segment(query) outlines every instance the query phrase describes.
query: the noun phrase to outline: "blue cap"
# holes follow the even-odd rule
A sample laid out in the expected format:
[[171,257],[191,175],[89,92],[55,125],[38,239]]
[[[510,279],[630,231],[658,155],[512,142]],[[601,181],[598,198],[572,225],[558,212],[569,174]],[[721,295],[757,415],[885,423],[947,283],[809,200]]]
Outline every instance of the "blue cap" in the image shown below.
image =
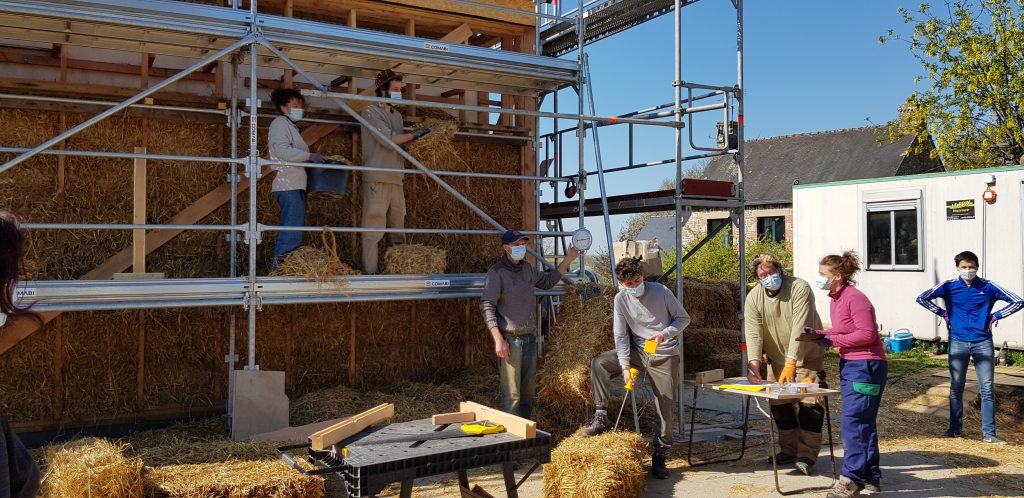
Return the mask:
[[511,244],[523,239],[530,239],[527,235],[522,234],[519,230],[508,230],[502,235],[501,240],[503,245]]

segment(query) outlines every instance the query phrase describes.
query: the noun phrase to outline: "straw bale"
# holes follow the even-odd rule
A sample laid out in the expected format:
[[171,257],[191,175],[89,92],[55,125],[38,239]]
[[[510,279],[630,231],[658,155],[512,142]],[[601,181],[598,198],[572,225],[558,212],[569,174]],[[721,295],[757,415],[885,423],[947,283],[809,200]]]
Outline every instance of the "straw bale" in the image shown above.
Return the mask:
[[640,496],[645,486],[645,472],[642,462],[648,447],[639,433],[613,431],[592,438],[577,434],[563,440],[551,453],[551,463],[544,467],[544,496],[550,498],[631,498]]
[[452,169],[452,165],[444,163],[455,160],[455,166],[465,166],[453,145],[455,134],[458,130],[458,124],[455,119],[442,112],[445,116],[428,117],[413,126],[414,129],[431,128],[430,133],[407,144],[406,149],[412,156],[428,167],[434,169]]
[[737,284],[730,282],[709,282],[686,278],[684,282],[684,306],[691,315],[697,313],[702,315],[702,326],[709,328],[733,328],[738,329],[739,293]]
[[585,284],[571,287],[562,300],[558,322],[550,334],[545,354],[539,369],[538,394],[542,400],[549,403],[572,404],[587,403],[591,402],[590,373],[591,360],[600,353],[614,347],[612,328],[612,313],[614,298],[618,291],[614,286],[593,287]]
[[390,274],[444,274],[447,262],[445,250],[420,244],[401,244],[389,248],[384,256],[385,262],[385,273]]
[[323,478],[300,474],[281,461],[234,461],[221,463],[171,465],[151,469],[144,475],[146,496],[182,498],[233,498],[237,497],[258,498],[320,498],[324,496]]
[[[277,315],[280,317],[286,316],[299,324],[294,332],[287,375],[288,394],[293,398],[304,394],[312,390],[335,385],[347,378],[348,370],[350,331],[350,307],[345,304],[312,304],[288,307],[290,313]],[[257,327],[268,326],[262,316]]]
[[162,406],[175,405],[193,408],[211,408],[215,406],[214,393],[220,387],[226,372],[223,358],[226,348],[226,315],[231,311],[220,308],[193,308],[189,309],[149,310],[144,312],[146,332],[144,378],[145,382],[143,406],[153,408]]
[[141,311],[99,312],[72,313],[63,315],[63,364],[64,416],[84,422],[98,422],[114,416],[134,413],[138,404],[136,397],[138,334],[141,324]]
[[396,382],[371,389],[355,389],[344,385],[310,392],[290,403],[290,424],[301,425],[354,415],[383,403],[395,403],[396,411],[394,421],[399,422],[428,418],[433,414],[450,412],[457,410],[459,402],[467,400],[467,392],[452,386],[412,382]]
[[688,357],[705,357],[715,354],[740,353],[741,347],[740,334],[738,330],[711,328],[700,329],[688,328],[682,333],[684,344],[683,354]]
[[103,439],[83,439],[60,445],[54,445],[43,448],[45,466],[40,495],[45,498],[85,498],[101,496],[111,498],[141,498],[143,494],[143,486],[141,474],[143,465],[141,459],[124,456],[128,445]]
[[288,254],[271,275],[278,276],[298,276],[308,278],[324,284],[331,280],[334,284],[342,281],[332,281],[332,277],[354,275],[361,273],[344,263],[334,254],[327,250],[310,246],[302,246]]
[[133,450],[137,452],[162,446],[217,441],[231,439],[226,420],[222,417],[209,417],[207,418],[176,422],[166,427],[137,432],[129,437]]
[[0,356],[0,411],[13,422],[24,422],[56,418],[54,392],[55,359],[54,354],[55,344],[55,322],[51,322],[44,329],[21,341],[11,349]]

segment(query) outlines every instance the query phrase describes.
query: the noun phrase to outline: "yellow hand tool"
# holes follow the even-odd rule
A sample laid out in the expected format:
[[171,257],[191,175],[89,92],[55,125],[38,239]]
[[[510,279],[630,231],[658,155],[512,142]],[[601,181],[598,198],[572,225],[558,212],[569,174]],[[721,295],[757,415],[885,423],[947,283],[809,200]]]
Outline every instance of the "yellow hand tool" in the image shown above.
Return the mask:
[[626,403],[630,396],[635,396],[633,389],[634,385],[639,373],[638,369],[634,368],[629,368],[629,378],[625,379],[625,383],[624,387],[626,391],[626,395],[624,398],[613,429],[617,429],[623,411]]

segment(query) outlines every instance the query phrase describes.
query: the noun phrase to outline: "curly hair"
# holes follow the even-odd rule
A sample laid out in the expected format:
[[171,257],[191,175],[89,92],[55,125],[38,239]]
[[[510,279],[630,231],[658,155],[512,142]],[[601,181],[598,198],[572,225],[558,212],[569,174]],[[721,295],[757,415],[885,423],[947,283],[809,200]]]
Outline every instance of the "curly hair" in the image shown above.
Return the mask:
[[271,99],[276,109],[280,111],[280,108],[286,106],[294,99],[296,99],[303,103],[305,102],[304,96],[298,91],[292,88],[281,88],[274,90],[271,94]]
[[620,281],[631,280],[637,277],[644,277],[644,273],[641,258],[634,258],[628,257],[621,260],[616,264],[615,269],[616,275]]
[[861,270],[860,259],[855,251],[846,251],[839,255],[827,255],[820,260],[819,265],[829,267],[834,274],[841,275],[846,282],[855,282],[853,277]]

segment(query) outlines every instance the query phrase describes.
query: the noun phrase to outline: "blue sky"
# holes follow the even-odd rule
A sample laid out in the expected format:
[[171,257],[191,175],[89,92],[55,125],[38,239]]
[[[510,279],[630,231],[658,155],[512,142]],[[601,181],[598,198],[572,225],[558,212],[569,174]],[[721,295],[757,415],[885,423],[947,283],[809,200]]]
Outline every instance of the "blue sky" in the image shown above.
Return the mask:
[[[915,85],[914,79],[921,67],[901,42],[879,43],[878,37],[890,29],[908,33],[896,9],[910,3],[881,0],[846,2],[819,0],[749,0],[745,2],[745,130],[747,139],[866,126],[868,118],[877,125],[894,118],[903,99],[926,82]],[[588,46],[598,115],[615,115],[671,101],[674,70],[673,13]],[[683,80],[729,86],[736,82],[735,10],[729,0],[704,0],[683,9]],[[607,175],[609,195],[656,190],[663,180],[674,176],[674,164]],[[640,162],[675,157],[672,130],[649,127],[636,132],[634,160]],[[600,128],[603,161],[606,168],[627,164],[626,126]],[[722,119],[718,110],[694,121],[694,133],[697,143],[714,144],[715,122]],[[593,251],[605,247],[602,220],[598,217],[586,220],[596,239]],[[577,165],[575,134],[566,135],[565,165]],[[575,112],[575,93],[563,92],[559,110]],[[612,232],[615,237],[627,216],[612,217]],[[585,155],[589,171],[594,169],[593,147],[588,143]],[[596,176],[588,187],[587,197],[599,196]],[[551,120],[543,120],[542,129],[550,132]],[[545,200],[550,200],[550,188],[544,186]],[[576,221],[566,223],[566,229],[576,228]],[[544,105],[550,111],[550,97]]]

